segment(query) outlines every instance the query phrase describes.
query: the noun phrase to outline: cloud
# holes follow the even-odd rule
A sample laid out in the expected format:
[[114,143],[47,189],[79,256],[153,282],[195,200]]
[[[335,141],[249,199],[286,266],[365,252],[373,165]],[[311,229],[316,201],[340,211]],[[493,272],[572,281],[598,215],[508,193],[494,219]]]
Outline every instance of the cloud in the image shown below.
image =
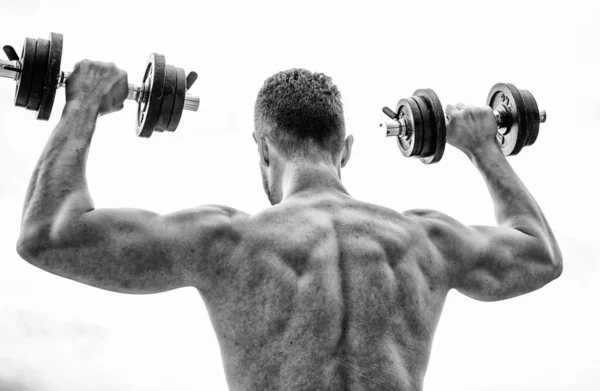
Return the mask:
[[87,323],[79,319],[57,319],[51,315],[27,309],[5,309],[0,309],[0,391],[9,390],[25,390],[34,389],[38,391],[42,390],[39,385],[34,383],[47,384],[47,378],[54,371],[59,371],[66,366],[84,368],[86,364],[92,357],[107,335],[107,331],[103,326]]
[[29,385],[20,381],[16,380],[9,380],[0,378],[0,391],[39,391],[39,388],[36,389]]

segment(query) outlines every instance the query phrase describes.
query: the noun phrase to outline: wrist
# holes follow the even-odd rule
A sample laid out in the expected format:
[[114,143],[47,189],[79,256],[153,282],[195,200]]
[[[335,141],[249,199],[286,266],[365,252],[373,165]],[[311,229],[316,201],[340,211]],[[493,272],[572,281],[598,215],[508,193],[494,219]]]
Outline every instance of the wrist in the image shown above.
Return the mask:
[[81,100],[77,99],[67,100],[63,113],[63,116],[74,114],[78,116],[93,117],[95,120],[99,115],[99,105],[94,103],[85,102]]
[[502,150],[498,144],[495,142],[491,144],[482,145],[466,152],[467,157],[474,163],[484,160],[495,160],[499,158],[504,158],[504,154]]

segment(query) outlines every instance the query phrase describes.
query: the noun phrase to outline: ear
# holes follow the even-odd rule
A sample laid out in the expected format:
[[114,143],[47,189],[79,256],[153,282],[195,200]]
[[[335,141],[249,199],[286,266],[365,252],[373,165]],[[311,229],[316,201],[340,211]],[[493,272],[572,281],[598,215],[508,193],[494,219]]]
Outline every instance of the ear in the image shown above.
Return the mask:
[[253,132],[253,137],[257,145],[261,164],[262,164],[268,167],[269,165],[269,149],[265,137],[261,135],[257,135]]
[[344,147],[342,152],[341,167],[345,167],[345,166],[348,162],[350,158],[354,139],[352,135],[349,135],[346,139],[344,143]]

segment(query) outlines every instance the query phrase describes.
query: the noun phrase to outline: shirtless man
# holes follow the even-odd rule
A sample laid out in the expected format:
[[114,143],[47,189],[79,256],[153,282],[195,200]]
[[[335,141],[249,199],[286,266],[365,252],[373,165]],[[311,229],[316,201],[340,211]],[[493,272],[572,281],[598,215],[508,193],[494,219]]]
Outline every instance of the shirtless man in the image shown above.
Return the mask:
[[127,93],[127,75],[111,64],[82,61],[70,76],[66,92],[67,102],[60,121],[49,140],[34,171],[26,197],[18,254],[30,263],[52,273],[110,291],[138,294],[161,292],[182,287],[196,287],[205,302],[220,345],[228,386],[233,390],[421,390],[434,334],[448,291],[453,288],[477,300],[489,301],[506,299],[536,290],[561,275],[562,259],[558,245],[538,205],[507,162],[495,140],[496,124],[492,109],[449,105],[448,142],[466,154],[483,176],[494,203],[498,227],[466,226],[436,210],[413,210],[401,213],[352,198],[341,183],[340,172],[350,159],[353,137],[345,137],[343,110],[338,89],[327,76],[302,70],[283,71],[266,80],[256,99],[254,138],[257,146],[265,191],[273,206],[253,216],[226,206],[204,206],[166,215],[131,209],[95,209],[85,177],[86,158],[98,115],[120,110]]

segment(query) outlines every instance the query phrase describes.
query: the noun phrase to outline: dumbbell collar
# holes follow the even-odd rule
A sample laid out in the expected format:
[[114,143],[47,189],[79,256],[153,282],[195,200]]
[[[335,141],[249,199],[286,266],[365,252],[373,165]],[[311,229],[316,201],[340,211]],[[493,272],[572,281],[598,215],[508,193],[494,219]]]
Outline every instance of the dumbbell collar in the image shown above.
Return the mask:
[[410,127],[408,121],[404,118],[399,118],[392,121],[385,122],[380,124],[381,127],[385,127],[386,133],[386,137],[394,137],[405,136],[409,133]]
[[11,61],[0,59],[0,77],[9,78],[15,80],[19,74],[20,70],[20,65],[18,61]]
[[398,113],[387,107],[383,107],[383,112],[394,121],[385,122],[380,124],[381,127],[385,127],[386,131],[386,137],[403,137],[410,133],[410,121],[403,117],[400,117],[399,113]]

